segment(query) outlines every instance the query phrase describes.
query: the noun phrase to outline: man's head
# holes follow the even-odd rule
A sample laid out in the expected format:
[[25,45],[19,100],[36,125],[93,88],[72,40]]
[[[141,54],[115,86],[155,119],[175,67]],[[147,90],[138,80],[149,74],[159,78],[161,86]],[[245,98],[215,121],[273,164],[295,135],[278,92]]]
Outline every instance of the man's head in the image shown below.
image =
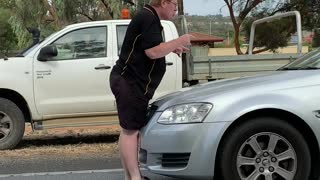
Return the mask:
[[169,20],[173,18],[176,14],[178,6],[178,4],[177,0],[150,0],[150,5],[154,7],[156,10],[160,18],[161,19],[165,20]]

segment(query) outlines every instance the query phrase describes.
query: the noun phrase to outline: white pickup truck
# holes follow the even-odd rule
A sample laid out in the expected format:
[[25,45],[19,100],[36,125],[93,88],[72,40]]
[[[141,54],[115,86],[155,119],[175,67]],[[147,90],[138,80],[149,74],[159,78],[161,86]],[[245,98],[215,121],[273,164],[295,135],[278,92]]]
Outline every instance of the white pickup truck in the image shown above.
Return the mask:
[[[24,134],[25,122],[31,122],[33,129],[38,129],[75,126],[104,125],[117,123],[117,116],[115,101],[114,97],[109,86],[109,76],[112,68],[118,57],[128,24],[130,20],[112,20],[108,21],[101,21],[82,23],[70,25],[60,31],[53,34],[41,42],[36,44],[20,55],[22,57],[13,57],[4,59],[0,59],[0,149],[7,149],[14,148],[19,142]],[[167,70],[154,98],[182,88],[182,69],[181,58],[172,53],[166,56],[167,66]],[[165,41],[169,41],[179,36],[175,26],[171,21],[162,21],[164,32]]]

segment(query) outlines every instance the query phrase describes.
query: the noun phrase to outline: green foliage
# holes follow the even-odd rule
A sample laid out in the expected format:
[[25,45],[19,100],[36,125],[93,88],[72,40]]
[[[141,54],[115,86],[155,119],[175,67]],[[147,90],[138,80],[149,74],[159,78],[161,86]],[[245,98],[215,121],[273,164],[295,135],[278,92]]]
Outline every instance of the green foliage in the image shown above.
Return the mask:
[[[296,33],[295,19],[293,18],[287,17],[289,18],[283,18],[280,20],[275,20],[271,22],[267,23],[260,24],[256,26],[255,34],[254,39],[254,47],[263,47],[273,52],[277,52],[275,51],[280,47],[285,47],[287,46],[291,36],[295,31]],[[251,30],[251,26],[254,20],[261,18],[261,13],[252,15],[256,17],[248,17],[244,22],[242,28],[242,30],[247,38],[248,42],[250,36]]]
[[316,29],[318,30],[315,30],[314,34],[314,38],[312,44],[313,47],[320,47],[320,29]]
[[27,47],[31,43],[32,39],[27,30],[28,27],[35,27],[41,29],[41,37],[43,38],[60,29],[67,25],[79,22],[101,20],[119,18],[121,6],[121,1],[117,0],[0,0],[0,7],[5,7],[10,10],[11,16],[8,21],[11,25],[13,31],[16,35],[18,39],[18,47],[21,49]]
[[320,1],[318,0],[291,0],[291,1],[286,7],[286,11],[295,10],[299,11],[301,13],[302,19],[303,27],[308,30],[312,30],[318,28],[320,28]]
[[12,49],[16,46],[17,40],[17,39],[11,28],[11,27],[7,20],[10,16],[10,14],[9,10],[2,9],[0,8],[0,46],[0,54],[3,54],[8,53],[9,50]]
[[60,17],[63,17],[66,21],[73,22],[92,21],[110,19],[115,19],[119,18],[120,12],[120,5],[121,3],[117,0],[61,0],[53,0],[54,4],[61,9],[60,13]]
[[0,7],[3,9],[10,9],[14,7],[15,5],[15,0],[0,0]]
[[20,48],[24,48],[28,46],[32,40],[31,35],[28,33],[27,28],[30,27],[34,27],[41,28],[47,25],[43,23],[42,18],[46,15],[47,11],[44,7],[43,1],[35,0],[30,0],[26,1],[22,0],[16,0],[15,3],[15,7],[10,12],[14,15],[9,18],[9,22],[14,32],[17,36],[18,40],[18,47]]

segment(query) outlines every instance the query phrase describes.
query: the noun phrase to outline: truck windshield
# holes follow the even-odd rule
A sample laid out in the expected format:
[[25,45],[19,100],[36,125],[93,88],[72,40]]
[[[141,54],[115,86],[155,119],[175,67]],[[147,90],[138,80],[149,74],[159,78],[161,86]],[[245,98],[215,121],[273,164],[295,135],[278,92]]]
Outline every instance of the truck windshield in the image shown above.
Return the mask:
[[48,39],[54,35],[55,34],[57,33],[55,32],[56,33],[52,33],[52,34],[44,39],[33,45],[32,45],[25,49],[16,56],[19,57],[24,57],[28,55],[31,51],[38,47],[40,43],[47,39]]
[[29,47],[18,54],[17,57],[24,57],[30,52],[38,46],[39,46],[39,43],[35,44]]
[[320,69],[320,48],[317,49],[306,54],[300,58],[285,66],[278,70],[299,70],[316,69]]

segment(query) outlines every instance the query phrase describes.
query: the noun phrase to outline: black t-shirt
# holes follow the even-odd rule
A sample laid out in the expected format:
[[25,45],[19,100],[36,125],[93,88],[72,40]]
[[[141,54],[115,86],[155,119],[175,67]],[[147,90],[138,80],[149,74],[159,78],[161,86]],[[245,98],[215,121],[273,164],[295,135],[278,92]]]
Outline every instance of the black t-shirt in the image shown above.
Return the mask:
[[137,88],[135,90],[141,91],[137,93],[139,93],[150,99],[152,98],[156,89],[160,83],[166,70],[165,57],[153,60],[147,57],[145,53],[145,50],[153,47],[158,45],[163,41],[162,32],[163,28],[161,24],[160,20],[155,10],[150,6],[146,5],[131,21],[128,27],[124,40],[119,58],[113,70],[120,74],[133,86]]

